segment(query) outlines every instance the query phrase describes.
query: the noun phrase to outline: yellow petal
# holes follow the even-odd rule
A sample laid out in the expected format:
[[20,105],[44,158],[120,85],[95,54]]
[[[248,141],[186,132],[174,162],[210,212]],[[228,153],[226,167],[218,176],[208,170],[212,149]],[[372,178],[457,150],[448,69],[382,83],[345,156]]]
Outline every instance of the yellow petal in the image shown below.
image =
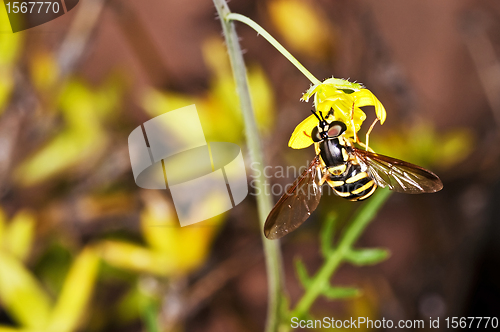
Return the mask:
[[382,104],[369,89],[362,89],[358,91],[351,94],[355,101],[357,107],[370,106],[374,106],[377,117],[382,125],[385,121],[386,117],[386,112],[384,107]]
[[307,147],[313,144],[313,142],[310,136],[312,130],[318,123],[318,119],[314,115],[310,115],[310,116],[301,122],[295,129],[291,137],[288,146],[294,149],[302,149]]
[[[332,108],[335,120],[344,122],[348,128],[345,134],[349,137],[353,137],[355,133],[359,131],[367,115],[359,107],[374,105],[377,117],[383,125],[386,118],[386,112],[384,107],[371,91],[363,88],[362,84],[351,82],[344,80],[331,77],[319,84],[311,86],[302,97],[301,99],[307,101],[314,96],[314,104],[316,111],[322,112],[325,118]],[[289,146],[296,149],[300,149],[310,146],[313,142],[310,136],[311,131],[317,123],[317,119],[313,116],[310,116],[298,125],[295,129],[289,141]]]

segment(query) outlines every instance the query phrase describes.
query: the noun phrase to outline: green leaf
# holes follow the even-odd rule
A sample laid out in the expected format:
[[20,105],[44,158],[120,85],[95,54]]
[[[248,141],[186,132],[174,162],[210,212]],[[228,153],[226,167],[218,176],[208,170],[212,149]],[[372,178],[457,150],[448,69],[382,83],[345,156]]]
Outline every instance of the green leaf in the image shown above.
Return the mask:
[[331,255],[334,249],[332,243],[332,239],[334,234],[337,217],[334,213],[330,213],[323,225],[320,236],[321,251],[323,256],[326,258]]
[[371,248],[369,249],[352,249],[345,254],[345,259],[352,264],[360,266],[365,265],[373,265],[383,261],[387,259],[390,255],[389,250],[381,248]]
[[322,293],[323,295],[329,299],[338,299],[356,297],[360,295],[361,295],[361,291],[359,289],[351,287],[334,287],[328,286]]
[[310,283],[310,278],[306,268],[304,264],[301,259],[296,259],[295,262],[295,266],[297,274],[299,278],[299,280],[304,288],[305,289],[307,289]]

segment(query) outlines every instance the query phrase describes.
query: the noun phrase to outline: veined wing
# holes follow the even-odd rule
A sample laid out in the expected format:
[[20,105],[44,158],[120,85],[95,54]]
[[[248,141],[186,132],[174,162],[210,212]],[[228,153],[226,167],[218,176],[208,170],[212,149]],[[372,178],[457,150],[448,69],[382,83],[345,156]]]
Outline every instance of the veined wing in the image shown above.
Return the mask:
[[397,192],[413,194],[437,192],[443,188],[443,184],[437,175],[428,170],[416,165],[401,160],[355,148],[353,154],[358,158],[358,160],[366,165],[368,173],[379,187],[385,188],[386,187]]
[[316,156],[305,171],[296,179],[288,190],[279,200],[271,211],[265,222],[264,231],[265,236],[269,239],[276,239],[280,238],[299,227],[311,214],[315,210],[319,203],[321,196],[322,190],[318,183],[318,179],[317,174],[320,163],[318,155]]

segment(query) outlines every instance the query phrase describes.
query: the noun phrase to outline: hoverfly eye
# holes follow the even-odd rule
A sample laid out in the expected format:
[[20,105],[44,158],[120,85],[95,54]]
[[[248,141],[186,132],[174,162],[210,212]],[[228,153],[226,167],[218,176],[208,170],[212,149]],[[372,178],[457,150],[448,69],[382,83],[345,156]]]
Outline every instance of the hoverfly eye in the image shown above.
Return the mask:
[[345,124],[339,121],[335,121],[331,123],[330,122],[330,127],[328,131],[328,137],[333,138],[337,137],[344,133],[347,128]]
[[337,125],[334,125],[329,129],[328,134],[329,137],[335,137],[339,136],[342,132],[342,130],[341,126]]
[[314,142],[320,142],[322,139],[318,128],[317,126],[313,128],[311,133],[311,137]]

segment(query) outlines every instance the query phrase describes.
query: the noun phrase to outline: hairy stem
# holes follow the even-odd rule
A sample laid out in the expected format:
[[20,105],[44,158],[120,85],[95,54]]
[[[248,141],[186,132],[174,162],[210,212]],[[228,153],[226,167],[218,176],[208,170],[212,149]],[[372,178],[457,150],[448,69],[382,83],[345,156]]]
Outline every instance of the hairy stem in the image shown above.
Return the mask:
[[230,20],[239,21],[251,27],[266,39],[270,43],[284,56],[302,72],[313,84],[317,84],[321,83],[315,76],[308,71],[305,67],[272,36],[264,29],[254,21],[247,17],[243,15],[235,13],[231,13],[226,16],[226,20]]
[[[263,169],[263,156],[256,122],[250,96],[245,66],[241,49],[238,41],[238,37],[233,24],[228,18],[231,14],[225,0],[213,0],[222,24],[223,31],[228,51],[244,121],[246,137],[251,161],[254,166],[255,172],[254,176],[259,175],[256,182],[258,194],[256,198],[261,229],[263,229],[266,218],[271,209],[273,204],[270,196],[264,194],[265,179]],[[268,280],[268,313],[266,327],[266,332],[277,331],[279,320],[279,312],[282,289],[282,262],[279,241],[272,241],[265,238],[263,232],[261,232],[264,250]]]

